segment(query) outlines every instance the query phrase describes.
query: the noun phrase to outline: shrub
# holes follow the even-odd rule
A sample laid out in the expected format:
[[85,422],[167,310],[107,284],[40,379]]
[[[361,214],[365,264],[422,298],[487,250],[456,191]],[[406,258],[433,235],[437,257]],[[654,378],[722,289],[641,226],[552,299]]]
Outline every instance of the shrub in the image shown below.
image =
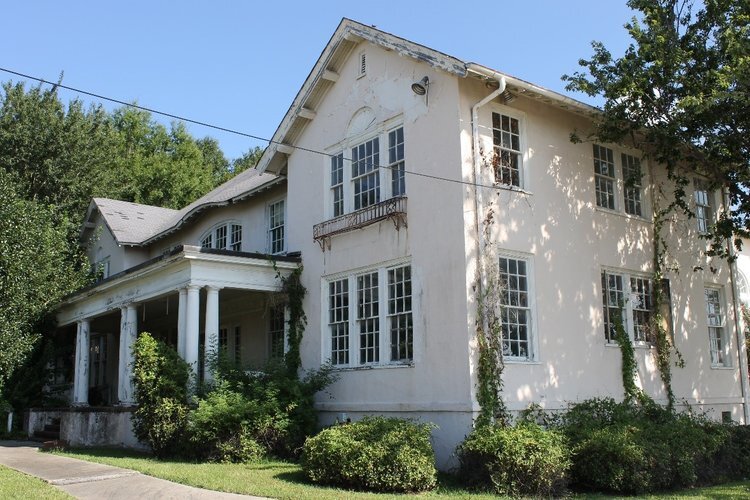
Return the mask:
[[434,488],[436,481],[434,454],[430,441],[431,426],[424,424],[418,424],[409,420],[379,417],[365,417],[360,422],[332,427],[324,430],[314,437],[308,438],[304,445],[302,456],[302,468],[313,482],[347,488],[379,491],[402,492],[421,491]]
[[709,479],[717,454],[729,436],[724,426],[690,414],[676,414],[653,403],[645,403],[639,406],[618,403],[610,399],[593,399],[574,405],[564,417],[563,429],[570,441],[573,451],[573,465],[570,472],[571,481],[577,488],[625,494],[639,494],[666,489],[687,488]]
[[180,358],[174,349],[145,332],[139,335],[134,345],[134,367],[133,371],[135,390],[135,399],[138,406],[132,417],[135,434],[140,441],[150,445],[156,457],[165,457],[179,455],[186,440],[185,434],[189,409],[187,405],[187,385],[191,373],[189,365]]
[[570,453],[564,436],[560,432],[553,430],[545,430],[535,423],[523,422],[514,427],[506,427],[498,425],[477,427],[458,448],[461,476],[470,487],[491,488],[498,494],[506,495],[558,496],[564,492],[566,472],[570,464]]

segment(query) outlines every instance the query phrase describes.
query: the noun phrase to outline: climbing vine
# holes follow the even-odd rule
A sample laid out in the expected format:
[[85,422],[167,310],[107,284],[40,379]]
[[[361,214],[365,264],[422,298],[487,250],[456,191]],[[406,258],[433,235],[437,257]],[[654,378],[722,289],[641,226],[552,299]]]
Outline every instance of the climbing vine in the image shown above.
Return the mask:
[[621,370],[625,401],[630,404],[637,402],[642,402],[647,397],[640,388],[636,385],[637,365],[634,348],[628,333],[625,328],[622,317],[623,303],[620,306],[620,314],[614,314],[610,316],[615,328],[614,338],[620,349],[622,361]]
[[497,316],[497,308],[501,301],[502,285],[496,267],[490,266],[491,271],[484,276],[482,259],[489,254],[491,245],[485,242],[490,241],[490,229],[494,221],[494,211],[490,208],[482,222],[485,244],[479,257],[475,287],[477,309],[476,330],[478,350],[477,383],[476,399],[480,409],[476,422],[477,427],[498,423],[505,425],[510,421],[502,396],[502,376],[504,368],[501,319]]
[[500,320],[497,316],[495,309],[500,291],[500,284],[496,273],[491,273],[485,287],[481,288],[477,284],[474,288],[477,293],[477,313],[476,330],[478,347],[477,388],[476,398],[480,408],[480,412],[476,422],[476,426],[484,426],[496,422],[506,424],[508,420],[507,410],[502,399],[502,377],[504,366],[502,344],[502,330]]
[[297,378],[299,369],[301,365],[300,345],[307,322],[307,318],[303,308],[303,301],[307,291],[301,281],[301,275],[303,270],[302,266],[296,268],[287,276],[282,275],[274,263],[274,268],[277,272],[277,276],[282,284],[282,292],[286,297],[289,314],[287,340],[288,349],[284,357],[287,372],[290,377]]
[[665,303],[669,304],[669,296],[665,297],[664,278],[664,270],[667,252],[667,247],[662,235],[662,230],[668,215],[678,203],[673,202],[664,208],[660,207],[658,197],[654,197],[653,254],[652,305],[652,313],[650,327],[652,334],[652,340],[655,350],[655,359],[658,370],[667,395],[667,406],[670,411],[674,409],[675,398],[672,386],[671,358],[673,351],[677,360],[675,364],[680,368],[684,367],[684,360],[675,345],[666,325],[670,318],[665,318],[663,312]]

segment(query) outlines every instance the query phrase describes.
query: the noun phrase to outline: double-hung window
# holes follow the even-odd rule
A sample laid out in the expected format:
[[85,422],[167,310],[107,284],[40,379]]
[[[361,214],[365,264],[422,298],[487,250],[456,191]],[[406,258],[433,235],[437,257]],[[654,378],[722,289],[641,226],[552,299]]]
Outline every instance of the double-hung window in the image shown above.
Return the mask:
[[406,164],[404,130],[402,126],[387,128],[383,127],[380,132],[366,140],[358,140],[348,141],[342,144],[342,150],[330,155],[329,213],[331,217],[337,217],[353,211],[364,209],[393,197],[406,195]]
[[[655,309],[653,283],[651,279],[641,276],[624,272],[602,271],[601,275],[602,293],[604,334],[606,343],[616,343],[617,330],[620,326],[631,340],[639,344],[652,343],[652,322]],[[665,280],[662,284],[662,293],[665,299],[669,298],[669,282]],[[666,321],[670,321],[671,315],[662,313]],[[670,331],[672,326],[667,325]]]
[[[613,149],[594,143],[593,148],[594,178],[596,201],[596,206],[610,210],[621,211],[629,215],[644,217],[645,212],[642,181],[643,175],[640,158],[631,154],[622,153],[617,157]],[[616,163],[618,157],[620,164],[620,175]]]
[[414,338],[412,298],[412,274],[410,265],[398,265],[374,269],[354,275],[342,277],[326,281],[327,298],[328,356],[331,363],[336,366],[372,365],[394,363],[410,363],[414,357]]
[[597,206],[613,210],[616,210],[615,184],[616,184],[613,149],[594,144],[593,149],[596,196],[596,202]]
[[493,156],[492,163],[496,183],[516,187],[521,187],[522,156],[521,149],[520,125],[518,119],[501,113],[493,112],[492,117],[493,143]]
[[707,183],[703,181],[696,179],[694,183],[695,215],[697,222],[697,228],[699,233],[704,234],[708,232],[710,226],[713,222],[712,194]]
[[634,215],[642,217],[641,186],[642,173],[641,172],[640,159],[634,156],[623,153],[621,155],[624,189],[624,209],[627,214]]
[[215,226],[205,233],[203,235],[200,240],[201,247],[224,250],[240,251],[242,242],[242,226],[237,223],[222,223]]
[[725,333],[726,328],[725,321],[725,313],[723,308],[720,289],[707,287],[705,290],[705,298],[711,361],[712,366],[727,366],[727,357],[726,353],[727,347]]
[[281,359],[284,355],[285,312],[285,308],[284,304],[277,304],[269,307],[269,325],[268,330],[269,334],[268,349],[268,355],[270,359]]
[[501,323],[503,356],[510,359],[529,360],[533,359],[530,293],[529,286],[529,265],[527,260],[509,257],[499,257],[499,276]]
[[285,252],[285,200],[281,200],[271,203],[268,207],[268,246],[270,254],[277,254]]

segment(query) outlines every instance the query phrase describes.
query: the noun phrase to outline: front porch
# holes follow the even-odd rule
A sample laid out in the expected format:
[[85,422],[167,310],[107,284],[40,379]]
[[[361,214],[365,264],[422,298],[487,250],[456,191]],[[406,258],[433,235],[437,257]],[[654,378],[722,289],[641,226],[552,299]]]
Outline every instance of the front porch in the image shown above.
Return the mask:
[[[58,335],[76,340],[72,390],[68,398],[72,408],[57,417],[46,416],[47,410],[33,410],[29,420],[29,433],[51,418],[61,418],[61,438],[102,435],[86,428],[120,426],[129,423],[129,410],[135,403],[132,379],[133,345],[139,332],[147,331],[175,347],[180,356],[190,364],[197,379],[210,380],[211,371],[204,369],[206,356],[219,349],[245,369],[260,369],[271,357],[283,355],[285,338],[286,314],[279,276],[286,276],[300,264],[299,256],[273,256],[211,249],[189,246],[180,246],[162,255],[76,293],[64,302],[58,312]],[[130,445],[130,437],[124,436],[114,444]],[[82,416],[88,410],[91,416]]]

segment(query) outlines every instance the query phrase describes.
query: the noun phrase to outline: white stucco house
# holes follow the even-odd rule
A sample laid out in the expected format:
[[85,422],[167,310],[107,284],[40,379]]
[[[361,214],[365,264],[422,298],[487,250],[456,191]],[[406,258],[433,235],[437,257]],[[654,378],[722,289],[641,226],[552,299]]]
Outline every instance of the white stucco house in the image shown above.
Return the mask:
[[418,418],[435,423],[434,442],[439,462],[445,465],[477,415],[477,276],[497,276],[504,288],[495,306],[503,320],[505,363],[503,397],[509,410],[522,410],[532,402],[553,410],[596,395],[622,398],[621,355],[611,335],[614,314],[620,314],[635,346],[640,387],[657,401],[667,402],[648,333],[653,286],[669,291],[667,323],[686,366],[673,369],[673,388],[679,404],[709,411],[713,418],[747,422],[747,365],[741,341],[737,272],[726,263],[701,256],[706,242],[698,238],[721,203],[721,195],[694,183],[697,218],[674,217],[666,229],[672,268],[663,284],[653,284],[653,209],[662,196],[655,186],[666,182],[666,173],[628,146],[570,142],[570,133],[590,129],[594,107],[475,63],[470,63],[345,18],[331,37],[275,133],[256,170],[246,171],[181,211],[94,198],[81,235],[104,280],[69,297],[58,309],[59,332],[77,346],[72,409],[61,413],[62,433],[77,431],[81,444],[102,439],[130,443],[113,429],[127,426],[128,407],[132,402],[129,349],[138,331],[149,331],[163,337],[199,370],[199,345],[215,339],[249,367],[258,367],[283,348],[285,315],[270,254],[283,274],[301,264],[308,324],[301,346],[303,368],[315,368],[329,361],[339,370],[339,379],[318,402],[323,426],[344,412],[353,419],[371,413]]

